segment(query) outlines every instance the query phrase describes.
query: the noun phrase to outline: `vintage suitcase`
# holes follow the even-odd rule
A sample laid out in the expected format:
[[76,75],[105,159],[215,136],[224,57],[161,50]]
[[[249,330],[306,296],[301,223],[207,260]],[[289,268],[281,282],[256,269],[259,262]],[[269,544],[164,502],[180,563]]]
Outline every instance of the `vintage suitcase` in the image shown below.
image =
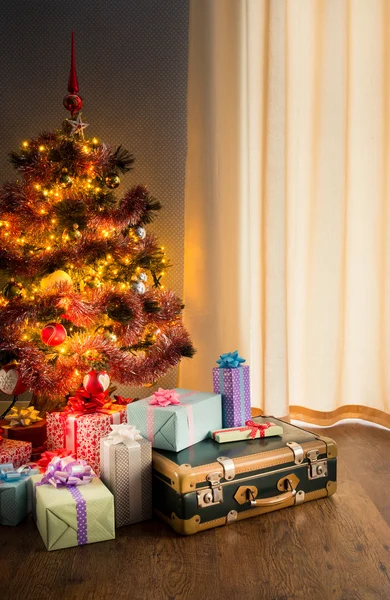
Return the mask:
[[259,417],[255,421],[271,421],[283,427],[283,436],[219,444],[210,438],[177,453],[161,450],[153,450],[153,502],[155,514],[179,533],[187,535],[272,511],[332,495],[336,490],[336,474],[337,450],[335,442],[329,438],[315,434],[272,417]]

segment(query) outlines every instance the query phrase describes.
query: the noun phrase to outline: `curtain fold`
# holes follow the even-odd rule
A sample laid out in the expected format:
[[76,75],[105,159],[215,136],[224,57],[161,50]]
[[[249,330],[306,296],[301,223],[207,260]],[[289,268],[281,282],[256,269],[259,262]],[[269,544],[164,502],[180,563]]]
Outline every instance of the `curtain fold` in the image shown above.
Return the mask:
[[238,349],[251,366],[253,404],[267,414],[295,417],[327,425],[348,415],[390,426],[389,404],[390,313],[388,300],[390,284],[389,141],[390,10],[386,0],[296,0],[192,0],[190,7],[188,107],[188,147],[186,182],[184,298],[186,306],[185,319],[199,353],[180,369],[181,386],[210,390],[211,369],[220,353]]

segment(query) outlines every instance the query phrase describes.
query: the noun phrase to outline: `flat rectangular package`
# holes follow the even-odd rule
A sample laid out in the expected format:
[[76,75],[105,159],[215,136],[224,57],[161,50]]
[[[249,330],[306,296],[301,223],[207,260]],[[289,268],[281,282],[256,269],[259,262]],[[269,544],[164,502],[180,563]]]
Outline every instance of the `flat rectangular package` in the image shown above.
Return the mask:
[[114,496],[115,506],[115,516],[116,528],[152,518],[152,450],[150,442],[142,438],[129,445],[122,443],[117,444],[108,438],[102,438],[101,443],[100,461],[101,460],[100,472],[102,480]]
[[32,487],[32,494],[34,498],[36,524],[47,550],[54,550],[103,541],[115,539],[114,502],[113,495],[96,476],[89,484],[77,486],[69,486],[57,489],[50,484],[38,485],[43,475],[37,475],[30,478],[29,483]]
[[[283,429],[281,426],[271,422],[264,423],[264,419],[258,418],[253,418],[252,423],[255,426],[249,426],[229,428],[213,431],[211,437],[219,443],[224,443],[243,440],[247,440],[265,437],[269,437],[283,435]],[[254,427],[258,424],[259,428]]]
[[222,428],[222,411],[220,394],[182,389],[175,389],[179,395],[180,404],[163,407],[149,404],[151,397],[128,404],[127,409],[127,422],[137,428],[142,436],[150,441],[153,447],[178,452],[183,449],[193,445],[209,436],[211,430]]
[[308,501],[331,496],[337,490],[336,476],[337,448],[335,442],[329,438],[314,434],[272,417],[265,417],[264,421],[271,421],[283,428],[283,435],[220,444],[210,438],[178,453],[159,450],[153,450],[153,503],[155,514],[180,534],[187,535],[260,515],[275,510],[299,505]]

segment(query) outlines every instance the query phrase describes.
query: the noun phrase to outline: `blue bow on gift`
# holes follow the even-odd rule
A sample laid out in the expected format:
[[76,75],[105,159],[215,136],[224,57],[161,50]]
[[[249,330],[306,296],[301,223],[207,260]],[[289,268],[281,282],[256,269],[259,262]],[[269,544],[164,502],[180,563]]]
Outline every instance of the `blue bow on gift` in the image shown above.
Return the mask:
[[25,479],[34,474],[38,474],[40,473],[39,469],[33,468],[29,465],[24,465],[15,470],[12,463],[0,464],[0,481],[9,482],[14,482],[19,481]]
[[237,368],[241,366],[246,360],[239,356],[238,351],[227,353],[221,355],[219,359],[216,361],[219,365],[219,368]]

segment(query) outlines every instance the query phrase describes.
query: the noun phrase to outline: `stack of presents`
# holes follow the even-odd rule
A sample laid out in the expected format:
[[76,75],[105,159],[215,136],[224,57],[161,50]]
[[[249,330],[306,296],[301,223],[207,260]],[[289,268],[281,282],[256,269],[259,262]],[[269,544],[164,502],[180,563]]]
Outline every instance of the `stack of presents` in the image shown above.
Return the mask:
[[336,489],[336,447],[331,439],[320,437],[272,417],[251,418],[249,366],[235,352],[222,355],[213,371],[213,393],[180,389],[168,390],[160,389],[148,398],[134,401],[116,396],[115,402],[95,403],[101,389],[92,394],[82,388],[71,398],[63,411],[49,413],[42,420],[32,406],[27,409],[13,408],[7,416],[0,443],[0,525],[18,525],[31,510],[47,550],[52,550],[113,539],[117,528],[150,519],[153,513],[179,533],[188,534],[306,501],[331,495]]

